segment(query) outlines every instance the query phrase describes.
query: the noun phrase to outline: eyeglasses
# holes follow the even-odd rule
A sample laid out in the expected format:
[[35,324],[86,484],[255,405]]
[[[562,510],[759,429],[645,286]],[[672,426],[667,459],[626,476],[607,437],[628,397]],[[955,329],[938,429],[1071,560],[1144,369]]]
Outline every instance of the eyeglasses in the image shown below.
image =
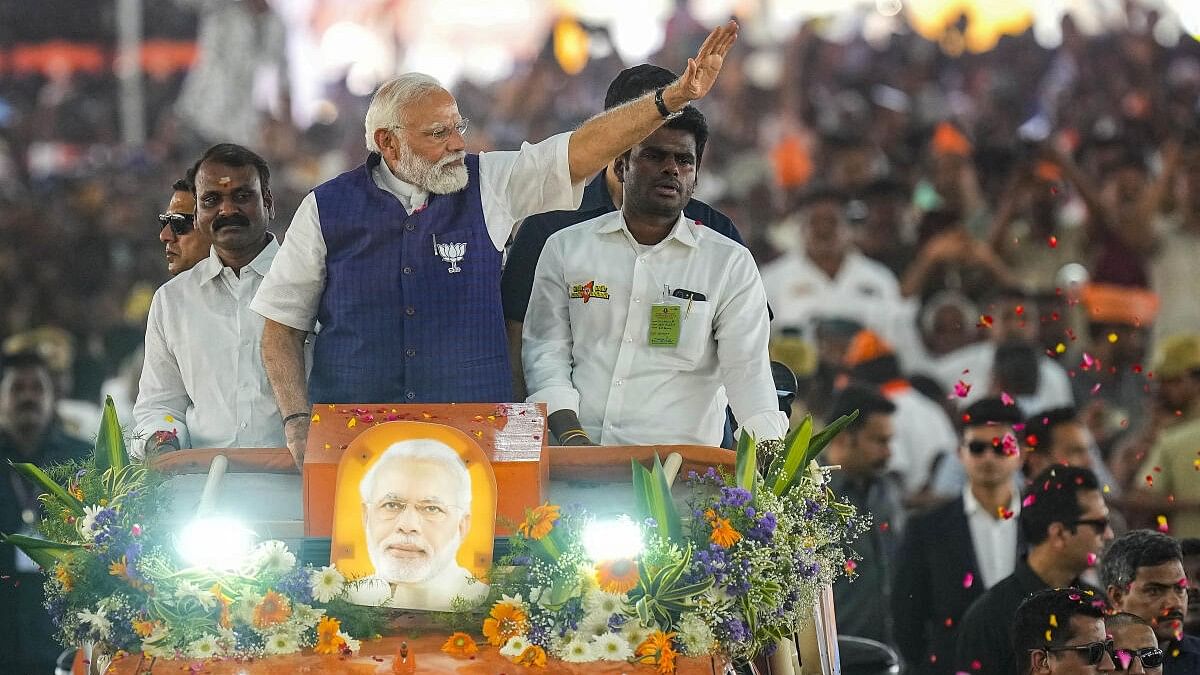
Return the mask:
[[[462,118],[459,122],[449,127],[439,126],[431,130],[417,130],[422,134],[438,142],[443,142],[449,139],[452,130],[457,131],[459,135],[465,136],[469,127],[469,118]],[[393,129],[406,129],[409,128],[402,125],[397,125],[390,128]]]
[[186,213],[163,213],[156,216],[161,228],[169,227],[175,236],[182,236],[187,234],[193,229],[195,218],[194,214]]
[[970,454],[977,457],[985,454],[989,449],[998,456],[1004,457],[1008,457],[1013,454],[1006,448],[1002,442],[998,441],[973,440],[967,444],[967,448]]
[[435,523],[444,521],[449,515],[449,511],[460,507],[453,505],[449,505],[434,501],[421,501],[414,504],[401,500],[394,500],[388,499],[373,505],[372,510],[379,514],[380,518],[385,521],[392,521],[399,517],[412,508],[419,517],[428,522]]
[[1096,665],[1100,663],[1106,653],[1111,654],[1114,646],[1114,642],[1110,639],[1102,642],[1095,642],[1082,645],[1068,645],[1056,647],[1048,647],[1032,650],[1033,651],[1044,651],[1050,653],[1071,651],[1080,653],[1088,665]]
[[1108,518],[1098,518],[1094,519],[1077,519],[1071,523],[1076,526],[1081,525],[1087,525],[1092,527],[1102,534],[1108,529],[1110,522]]
[[1139,660],[1145,669],[1152,669],[1162,666],[1164,658],[1164,650],[1157,648],[1145,648],[1137,650],[1116,649],[1108,651],[1118,670],[1127,670],[1135,657]]

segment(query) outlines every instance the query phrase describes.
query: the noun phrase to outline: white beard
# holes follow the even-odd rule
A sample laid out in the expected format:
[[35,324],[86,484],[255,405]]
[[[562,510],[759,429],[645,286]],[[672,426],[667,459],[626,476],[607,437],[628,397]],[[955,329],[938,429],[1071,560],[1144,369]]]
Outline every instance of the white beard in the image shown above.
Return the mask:
[[447,165],[453,162],[465,160],[466,153],[462,151],[448,155],[435,162],[431,162],[413,153],[407,144],[402,144],[397,161],[397,173],[403,179],[433,194],[448,194],[464,190],[468,181],[468,172],[464,163],[451,167]]
[[391,535],[380,542],[372,541],[368,543],[368,553],[376,575],[394,583],[420,583],[426,581],[447,568],[456,566],[455,558],[462,541],[462,535],[456,531],[455,536],[439,551],[420,560],[411,560],[397,559],[387,555],[385,548],[392,543],[403,543],[419,545],[428,549],[428,544],[418,538],[396,534]]

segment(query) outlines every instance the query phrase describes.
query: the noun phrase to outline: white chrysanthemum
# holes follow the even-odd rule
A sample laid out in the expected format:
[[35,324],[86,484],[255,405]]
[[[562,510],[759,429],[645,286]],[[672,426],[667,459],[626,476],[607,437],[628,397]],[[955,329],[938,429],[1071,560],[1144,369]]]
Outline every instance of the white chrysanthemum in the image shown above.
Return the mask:
[[326,612],[322,609],[316,609],[308,605],[300,603],[294,603],[292,606],[292,614],[288,621],[288,625],[294,630],[298,632],[316,626],[320,619]]
[[209,610],[216,606],[217,598],[212,592],[202,589],[189,581],[185,580],[180,582],[176,589],[175,597],[180,600],[193,599],[197,601],[205,610]]
[[299,651],[299,645],[295,635],[288,631],[282,631],[271,634],[265,640],[264,647],[266,654],[277,655],[291,654]]
[[597,658],[590,643],[578,635],[564,644],[556,653],[558,654],[560,659],[567,662],[578,663],[590,662],[596,660]]
[[507,605],[524,612],[528,612],[528,608],[520,593],[514,596],[510,596],[506,594],[502,594],[501,600],[496,604],[501,605]]
[[583,603],[585,611],[589,614],[601,614],[607,617],[615,613],[627,613],[630,609],[627,596],[623,594],[609,593],[599,589],[593,589],[584,596]]
[[186,651],[188,656],[192,658],[206,659],[211,658],[217,655],[219,648],[215,636],[209,635],[204,635],[189,644]]
[[510,638],[501,648],[498,652],[502,655],[511,658],[519,656],[530,645],[525,636],[515,636]]
[[106,640],[109,638],[112,626],[111,622],[107,617],[104,609],[98,607],[95,612],[87,611],[83,611],[77,612],[77,616],[80,621],[90,626],[90,633],[94,635],[101,640]]
[[597,658],[608,661],[625,661],[633,657],[633,650],[630,642],[620,635],[611,633],[606,633],[595,638],[592,643],[592,649]]
[[361,642],[342,631],[338,631],[338,635],[343,641],[348,649],[353,653],[358,653],[361,647]]
[[261,573],[274,574],[283,574],[289,571],[294,567],[296,560],[295,555],[291,553],[283,542],[275,540],[263,542],[258,548],[254,557],[257,566]]
[[310,572],[310,582],[314,600],[325,603],[329,602],[341,594],[345,585],[345,578],[334,566],[326,566]]
[[697,657],[707,655],[712,649],[714,642],[714,637],[709,626],[701,617],[694,613],[689,612],[682,615],[676,625],[677,639],[687,655]]
[[655,629],[645,627],[641,625],[640,621],[635,618],[624,624],[621,630],[621,634],[629,643],[635,647],[645,641]]
[[175,654],[174,648],[170,647],[169,632],[165,625],[158,624],[151,633],[150,635],[143,639],[141,650],[143,654],[152,658],[162,658],[167,659],[174,658]]
[[78,527],[81,535],[85,540],[90,541],[94,538],[95,534],[94,530],[96,518],[105,508],[97,505],[84,506],[84,514],[82,518],[78,520]]
[[609,622],[610,615],[596,613],[592,613],[584,616],[578,625],[577,630],[578,634],[589,640],[592,638],[609,632]]

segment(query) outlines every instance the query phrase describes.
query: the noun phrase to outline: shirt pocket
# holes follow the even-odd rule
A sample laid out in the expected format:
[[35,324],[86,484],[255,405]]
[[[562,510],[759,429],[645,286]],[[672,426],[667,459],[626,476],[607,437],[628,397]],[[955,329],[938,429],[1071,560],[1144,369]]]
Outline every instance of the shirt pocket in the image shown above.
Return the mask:
[[[678,370],[691,370],[698,366],[704,358],[711,342],[712,320],[712,308],[710,302],[683,299],[671,297],[666,302],[680,307],[681,323],[679,341],[676,347],[656,346],[646,346],[659,362],[668,367]],[[649,338],[649,326],[642,338],[647,345]]]

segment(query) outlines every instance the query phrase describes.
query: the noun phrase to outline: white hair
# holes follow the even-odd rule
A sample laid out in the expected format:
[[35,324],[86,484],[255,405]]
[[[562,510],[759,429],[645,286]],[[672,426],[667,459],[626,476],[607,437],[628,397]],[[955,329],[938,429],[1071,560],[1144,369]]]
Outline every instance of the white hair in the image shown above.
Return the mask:
[[427,462],[441,464],[447,468],[458,484],[457,501],[466,513],[470,512],[472,492],[469,472],[464,462],[455,450],[443,442],[431,439],[416,439],[394,443],[385,450],[361,479],[359,485],[361,498],[364,504],[370,503],[378,477],[378,471],[383,465],[394,461]]
[[437,79],[422,73],[410,72],[387,81],[376,90],[365,116],[365,139],[367,149],[371,152],[380,152],[380,148],[373,138],[377,129],[385,129],[399,125],[401,110],[431,92],[445,89]]

